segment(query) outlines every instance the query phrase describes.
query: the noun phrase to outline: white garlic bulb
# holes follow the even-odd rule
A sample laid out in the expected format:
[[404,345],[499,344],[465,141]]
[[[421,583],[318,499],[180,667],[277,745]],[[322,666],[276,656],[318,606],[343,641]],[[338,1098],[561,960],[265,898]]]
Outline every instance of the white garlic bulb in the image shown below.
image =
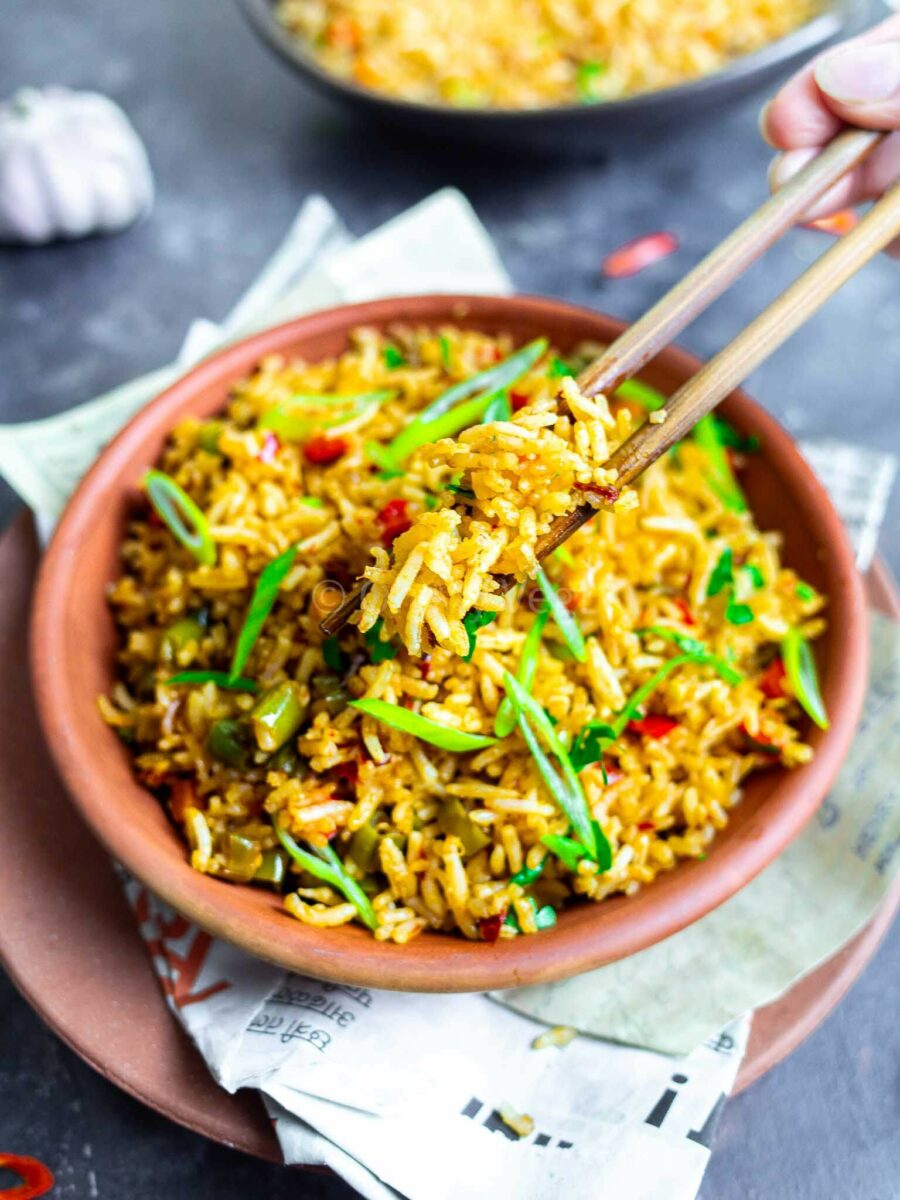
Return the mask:
[[121,230],[149,212],[153,201],[153,177],[143,144],[125,114],[114,102],[97,93],[52,87],[43,89],[23,89],[0,105],[0,241],[40,244],[59,238],[73,238]]

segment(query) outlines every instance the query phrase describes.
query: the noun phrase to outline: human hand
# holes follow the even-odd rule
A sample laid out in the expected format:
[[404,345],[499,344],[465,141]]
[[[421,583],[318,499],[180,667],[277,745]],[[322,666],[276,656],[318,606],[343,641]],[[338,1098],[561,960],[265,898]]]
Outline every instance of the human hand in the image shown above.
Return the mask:
[[[900,18],[898,14],[860,36],[825,52],[795,75],[762,110],[760,121],[762,135],[779,153],[770,166],[769,181],[774,192],[811,160],[845,125],[900,132]],[[861,202],[877,199],[900,178],[900,133],[894,132],[813,206],[806,215],[808,219],[816,219]],[[889,251],[900,256],[900,242],[894,242]]]

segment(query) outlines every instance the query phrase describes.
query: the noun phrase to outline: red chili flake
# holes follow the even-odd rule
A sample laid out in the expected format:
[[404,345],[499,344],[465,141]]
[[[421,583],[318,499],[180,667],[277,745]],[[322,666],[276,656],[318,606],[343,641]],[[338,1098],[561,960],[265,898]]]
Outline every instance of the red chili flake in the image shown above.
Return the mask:
[[506,916],[506,910],[502,912],[486,918],[480,919],[478,922],[479,930],[484,941],[490,943],[495,943],[499,938],[501,929]]
[[276,434],[271,431],[267,431],[264,438],[263,444],[259,452],[258,457],[264,464],[271,464],[275,459],[281,447],[281,444]]
[[691,626],[695,625],[696,621],[689,606],[683,598],[679,597],[674,597],[674,603],[681,613],[684,623]]
[[431,655],[425,655],[420,661],[420,674],[423,680],[427,680],[429,678],[431,667]]
[[355,760],[340,762],[335,768],[335,772],[339,780],[345,781],[349,784],[355,786],[358,780],[359,774],[359,763]]
[[53,1188],[55,1181],[51,1170],[38,1160],[32,1157],[3,1152],[0,1155],[0,1170],[7,1170],[19,1177],[22,1183],[8,1189],[4,1188],[0,1195],[18,1200],[34,1200],[46,1194]]
[[823,231],[839,237],[849,233],[859,222],[859,215],[853,208],[848,208],[818,219],[804,223],[804,228]]
[[640,822],[637,826],[638,830],[643,831],[650,831],[656,828],[654,822]]
[[783,661],[780,657],[776,657],[759,678],[759,686],[764,695],[771,699],[776,699],[786,695],[782,684],[786,676],[786,672]]
[[[565,596],[564,602],[566,608],[570,613],[574,613],[579,610],[580,602],[580,597],[578,593],[573,592]],[[565,594],[565,588],[562,593]]]
[[624,278],[638,273],[675,252],[679,247],[679,241],[673,233],[661,231],[637,238],[624,244],[606,257],[601,266],[601,274],[609,278]]
[[631,720],[628,724],[629,730],[640,735],[658,739],[666,736],[674,729],[678,727],[679,722],[668,716],[655,714],[650,714],[640,720]]
[[511,391],[509,396],[512,412],[517,412],[524,408],[529,402],[530,398],[527,394]]
[[390,546],[396,537],[411,528],[412,522],[407,513],[408,502],[404,499],[397,498],[389,501],[376,516],[376,520],[382,528],[381,541],[386,546]]
[[326,436],[316,436],[304,445],[304,453],[308,462],[317,465],[328,465],[338,460],[349,448],[349,444],[344,438],[330,438]]
[[610,485],[600,485],[575,483],[575,489],[583,492],[588,501],[598,504],[604,503],[613,504],[618,500],[620,494],[618,489]]

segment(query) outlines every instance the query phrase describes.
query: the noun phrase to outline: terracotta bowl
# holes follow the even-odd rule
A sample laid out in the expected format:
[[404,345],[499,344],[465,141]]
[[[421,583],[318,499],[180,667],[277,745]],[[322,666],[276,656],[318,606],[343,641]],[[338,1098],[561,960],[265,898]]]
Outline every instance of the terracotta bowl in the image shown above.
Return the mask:
[[[173,907],[213,933],[260,957],[310,975],[358,985],[421,991],[487,990],[557,979],[633,954],[698,919],[742,887],[778,855],[815,811],[848,750],[863,700],[867,655],[866,616],[861,584],[843,527],[823,490],[784,429],[744,394],[736,391],[721,410],[740,431],[759,435],[762,445],[743,478],[760,527],[783,530],[785,561],[830,597],[828,632],[815,646],[832,729],[809,732],[817,754],[811,764],[794,772],[771,770],[750,779],[745,797],[703,862],[684,863],[633,897],[573,905],[550,932],[491,945],[428,932],[404,947],[379,944],[359,926],[317,931],[287,916],[277,895],[251,886],[238,886],[196,873],[189,866],[184,846],[158,801],[133,779],[127,750],[99,718],[95,700],[113,682],[116,633],[105,600],[105,587],[119,572],[118,547],[138,479],[159,455],[169,429],[185,415],[210,416],[224,406],[231,385],[273,351],[315,359],[343,352],[350,329],[361,324],[382,327],[396,320],[425,323],[453,322],[493,333],[506,331],[522,342],[544,333],[563,351],[586,339],[612,341],[624,326],[610,317],[545,299],[427,296],[384,300],[322,312],[255,335],[202,363],[135,417],[100,456],[66,509],[41,567],[33,612],[31,656],[36,696],[47,742],[78,809],[112,855]],[[697,359],[671,348],[645,369],[646,380],[668,393],[698,369]]]

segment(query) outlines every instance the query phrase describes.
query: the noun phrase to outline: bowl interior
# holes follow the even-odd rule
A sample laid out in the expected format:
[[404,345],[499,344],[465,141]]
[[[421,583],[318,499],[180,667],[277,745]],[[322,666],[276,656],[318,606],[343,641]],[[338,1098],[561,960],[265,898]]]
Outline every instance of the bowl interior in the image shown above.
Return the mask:
[[[405,947],[378,944],[359,926],[317,931],[287,916],[274,893],[200,876],[189,867],[182,842],[157,800],[132,777],[127,750],[97,715],[96,699],[113,682],[116,634],[105,599],[106,586],[119,572],[118,550],[124,523],[143,471],[156,461],[171,426],[186,414],[209,416],[224,406],[231,385],[268,353],[302,354],[310,360],[342,352],[350,330],[360,324],[382,327],[394,321],[427,323],[453,322],[495,333],[506,331],[522,342],[543,333],[564,351],[587,339],[611,341],[624,326],[611,318],[553,301],[539,299],[435,296],[380,301],[318,313],[253,337],[204,362],[141,412],[103,453],[66,509],[41,569],[32,625],[32,665],[40,715],[51,751],[75,802],[112,854],[160,896],[200,925],[262,957],[307,973],[350,983],[417,990],[484,990],[561,977],[628,955],[676,931],[727,898],[775,857],[814,811],[846,752],[861,706],[866,666],[865,613],[860,584],[843,528],[827,497],[780,426],[741,392],[729,397],[721,411],[741,432],[758,434],[763,445],[744,475],[749,499],[762,528],[783,530],[785,561],[830,598],[828,633],[815,645],[832,729],[809,734],[817,753],[811,764],[793,772],[774,770],[756,775],[704,862],[685,863],[633,897],[572,906],[551,933],[488,945],[426,932]],[[669,348],[641,373],[648,382],[670,393],[697,369],[695,358]]]

